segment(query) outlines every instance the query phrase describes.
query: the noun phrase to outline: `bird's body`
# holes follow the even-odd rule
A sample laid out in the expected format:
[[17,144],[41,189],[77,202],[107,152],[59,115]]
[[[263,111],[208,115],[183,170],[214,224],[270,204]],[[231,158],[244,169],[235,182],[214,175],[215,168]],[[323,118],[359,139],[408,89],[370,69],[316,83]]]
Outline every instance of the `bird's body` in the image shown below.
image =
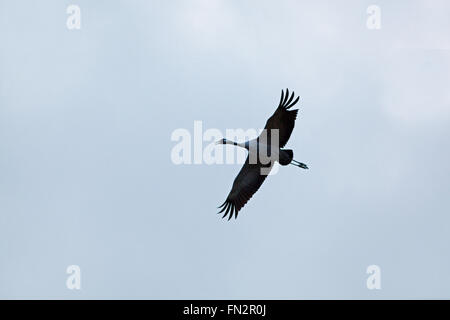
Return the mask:
[[[282,165],[286,165],[290,163],[292,159],[289,151],[293,151],[288,149],[281,149],[274,145],[269,144],[265,141],[261,141],[257,138],[241,143],[234,142],[223,138],[224,142],[220,144],[229,144],[240,147],[244,148],[248,151],[249,155],[249,159],[253,159],[257,160],[253,162],[256,163],[260,162],[267,165],[268,158],[275,159]],[[262,155],[267,155],[266,163],[260,159]]]
[[242,168],[234,181],[232,189],[224,203],[219,208],[223,209],[218,213],[225,212],[223,217],[229,216],[229,221],[234,214],[237,219],[237,216],[239,211],[260,187],[271,170],[275,161],[284,166],[292,164],[301,168],[308,169],[306,165],[293,159],[293,151],[290,149],[283,149],[289,139],[294,127],[298,109],[292,110],[288,110],[299,101],[299,97],[293,102],[294,91],[289,98],[289,90],[286,88],[286,96],[282,90],[280,102],[275,112],[267,121],[265,128],[258,138],[241,143],[235,142],[225,139],[219,140],[217,144],[231,144],[248,150],[248,156]]

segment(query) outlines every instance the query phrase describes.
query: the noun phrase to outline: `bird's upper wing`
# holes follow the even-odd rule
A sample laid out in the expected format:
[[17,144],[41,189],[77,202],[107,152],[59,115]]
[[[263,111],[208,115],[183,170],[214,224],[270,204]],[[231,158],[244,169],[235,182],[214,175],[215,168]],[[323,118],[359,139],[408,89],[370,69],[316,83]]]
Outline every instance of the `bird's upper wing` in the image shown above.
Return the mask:
[[260,135],[260,140],[270,139],[271,135],[271,129],[278,129],[279,141],[279,147],[281,148],[285,146],[289,139],[294,127],[296,118],[297,117],[298,109],[292,110],[288,110],[298,102],[299,97],[293,101],[294,97],[294,91],[289,98],[289,91],[290,90],[286,89],[286,95],[283,90],[281,96],[279,104],[276,110],[272,116],[267,120],[264,130],[265,133]]
[[[223,218],[229,215],[228,221],[232,218],[234,213],[236,219],[240,209],[244,206],[257,191],[260,187],[269,173],[273,164],[272,162],[266,165],[258,164],[249,164],[249,156],[239,173],[235,179],[231,190],[226,200],[219,208],[223,209],[218,213],[225,212]],[[267,171],[262,173],[262,169]]]

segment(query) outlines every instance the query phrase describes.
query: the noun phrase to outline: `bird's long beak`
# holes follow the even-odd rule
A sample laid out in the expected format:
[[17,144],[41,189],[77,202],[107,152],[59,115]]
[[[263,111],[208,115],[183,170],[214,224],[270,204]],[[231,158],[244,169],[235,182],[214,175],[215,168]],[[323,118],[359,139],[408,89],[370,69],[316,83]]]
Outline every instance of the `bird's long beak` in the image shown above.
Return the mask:
[[215,145],[217,145],[221,144],[221,140],[219,140],[215,142]]

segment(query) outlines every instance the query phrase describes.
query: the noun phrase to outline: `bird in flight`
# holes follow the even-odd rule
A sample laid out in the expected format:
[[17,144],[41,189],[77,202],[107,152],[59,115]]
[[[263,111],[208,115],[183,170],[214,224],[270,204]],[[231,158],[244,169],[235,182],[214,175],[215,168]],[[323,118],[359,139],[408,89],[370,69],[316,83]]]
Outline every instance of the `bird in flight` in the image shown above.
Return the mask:
[[236,219],[239,212],[250,199],[258,190],[266,178],[273,166],[275,161],[284,166],[291,164],[304,169],[308,169],[307,165],[293,159],[293,150],[289,149],[283,149],[290,137],[294,127],[297,116],[298,109],[288,110],[298,102],[299,96],[294,101],[294,91],[290,96],[287,88],[285,93],[282,89],[280,101],[278,106],[274,113],[267,121],[264,129],[259,136],[255,139],[240,143],[225,139],[218,140],[217,144],[229,144],[244,148],[248,150],[248,156],[243,166],[234,181],[232,188],[225,201],[219,208],[219,214],[224,212],[223,219],[227,216],[229,221],[234,215]]

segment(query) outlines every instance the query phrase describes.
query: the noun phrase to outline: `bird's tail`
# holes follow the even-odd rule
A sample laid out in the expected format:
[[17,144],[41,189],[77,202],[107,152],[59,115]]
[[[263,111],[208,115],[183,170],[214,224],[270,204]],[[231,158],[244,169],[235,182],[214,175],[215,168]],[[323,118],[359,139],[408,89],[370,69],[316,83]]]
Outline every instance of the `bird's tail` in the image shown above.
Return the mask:
[[290,164],[293,159],[293,150],[289,149],[281,149],[279,155],[279,163],[284,166]]

